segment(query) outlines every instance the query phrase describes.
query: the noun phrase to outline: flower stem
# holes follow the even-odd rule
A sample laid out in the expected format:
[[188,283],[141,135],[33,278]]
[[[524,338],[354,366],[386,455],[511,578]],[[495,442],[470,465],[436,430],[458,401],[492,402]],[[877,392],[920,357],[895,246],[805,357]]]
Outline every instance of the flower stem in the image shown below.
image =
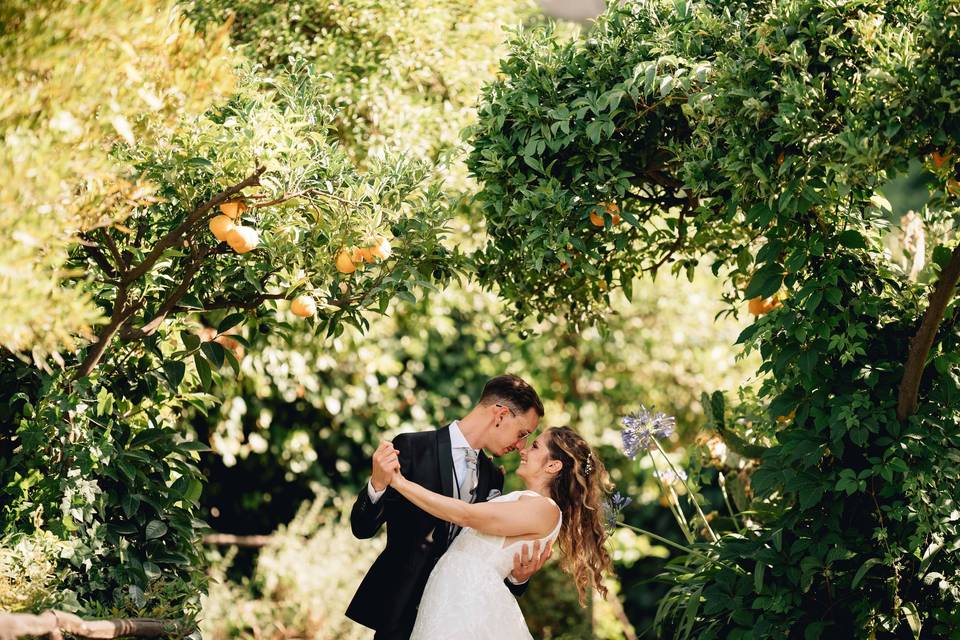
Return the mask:
[[679,504],[679,499],[673,500],[667,493],[665,484],[660,476],[659,469],[653,456],[651,451],[647,448],[647,453],[651,460],[654,472],[654,477],[656,478],[661,490],[661,494],[667,502],[669,507],[688,543],[694,543],[694,537],[692,532]]
[[651,438],[658,450],[665,459],[670,467],[681,480],[688,491],[688,498],[693,504],[697,512],[703,520],[706,529],[712,542],[720,540],[710,526],[691,488],[686,479],[672,463],[664,450],[661,446],[656,438]]
[[617,525],[622,526],[633,531],[647,536],[655,540],[673,548],[703,559],[710,563],[719,565],[725,568],[730,569],[744,575],[746,574],[744,570],[738,566],[729,564],[711,557],[705,554],[691,548],[675,542],[644,529],[636,527],[618,520]]

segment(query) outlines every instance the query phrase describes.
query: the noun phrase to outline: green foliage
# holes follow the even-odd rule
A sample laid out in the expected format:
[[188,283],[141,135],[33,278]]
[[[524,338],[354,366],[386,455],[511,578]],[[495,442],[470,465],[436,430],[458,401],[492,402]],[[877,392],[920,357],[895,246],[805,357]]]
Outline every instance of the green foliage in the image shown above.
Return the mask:
[[225,33],[214,24],[209,35],[197,34],[170,1],[53,1],[10,0],[0,10],[0,169],[5,177],[0,188],[0,231],[6,242],[0,260],[0,347],[34,354],[39,363],[50,353],[77,348],[77,335],[88,336],[101,313],[85,288],[63,280],[68,251],[76,236],[124,220],[132,207],[149,199],[150,186],[137,182],[127,169],[112,160],[108,151],[116,141],[147,146],[162,138],[180,117],[201,112],[232,89],[234,59],[225,49]]
[[212,561],[212,572],[215,580],[204,603],[203,637],[218,640],[226,638],[260,638],[282,628],[288,634],[319,640],[358,640],[371,637],[371,631],[348,620],[342,615],[362,578],[382,548],[384,539],[358,540],[351,533],[349,522],[350,499],[321,491],[312,502],[305,504],[289,524],[281,527],[273,534],[271,542],[258,555],[253,575],[239,585],[225,578],[236,549]]
[[[520,316],[564,311],[574,318],[596,318],[606,309],[607,288],[631,284],[633,274],[667,265],[680,272],[706,255],[728,286],[727,301],[779,294],[783,304],[748,327],[738,341],[761,356],[759,399],[766,410],[754,432],[772,436],[750,483],[749,526],[674,562],[665,577],[674,585],[661,610],[662,632],[710,638],[944,636],[955,631],[960,611],[960,542],[955,503],[960,487],[954,451],[960,439],[955,301],[948,306],[922,385],[920,407],[904,424],[895,415],[907,349],[931,286],[918,284],[883,250],[890,206],[879,193],[885,184],[921,160],[931,199],[919,214],[926,229],[951,228],[957,216],[955,143],[960,133],[959,51],[960,13],[955,3],[833,2],[782,0],[759,3],[669,2],[637,3],[609,12],[585,42],[558,43],[539,31],[519,35],[504,66],[506,77],[486,90],[469,165],[483,185],[480,197],[492,239],[479,257],[485,282],[497,282]],[[619,204],[624,224],[594,229],[588,215],[610,200]],[[948,246],[927,247],[935,262],[918,280],[934,282],[951,257]],[[952,230],[935,242],[955,243]]]
[[[233,14],[237,19],[231,35],[246,56],[272,69],[284,66],[290,57],[306,59],[324,84],[323,90],[335,108],[334,123],[338,136],[352,157],[363,164],[387,152],[401,150],[421,160],[436,161],[444,151],[459,145],[461,129],[474,120],[475,101],[483,84],[494,78],[504,39],[503,26],[515,24],[532,14],[532,2],[480,0],[474,2],[411,0],[388,2],[365,0],[335,3],[318,0],[271,1],[261,0],[193,0],[189,13],[200,24],[219,24]],[[447,186],[460,190],[467,188],[462,163],[451,167]]]

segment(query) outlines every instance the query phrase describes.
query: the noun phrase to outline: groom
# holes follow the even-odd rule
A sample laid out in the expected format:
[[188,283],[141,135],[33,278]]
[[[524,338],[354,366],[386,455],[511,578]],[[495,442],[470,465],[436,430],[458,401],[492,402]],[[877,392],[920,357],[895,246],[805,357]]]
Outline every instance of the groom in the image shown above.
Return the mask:
[[[457,527],[434,517],[416,507],[387,485],[397,466],[408,479],[436,492],[471,502],[481,502],[500,494],[503,487],[503,474],[484,453],[484,449],[498,457],[524,447],[527,437],[535,431],[545,410],[535,390],[520,377],[503,374],[488,381],[476,406],[463,418],[435,431],[399,434],[392,443],[383,442],[374,454],[372,474],[365,491],[361,491],[352,509],[351,522],[354,535],[361,539],[371,538],[387,522],[387,544],[364,578],[346,612],[348,618],[376,630],[375,640],[407,640],[413,628],[423,591],[432,569],[460,531]],[[525,545],[522,556],[515,556],[514,569],[505,582],[517,597],[526,590],[526,582],[551,555],[550,546],[541,555],[538,545],[529,559]]]

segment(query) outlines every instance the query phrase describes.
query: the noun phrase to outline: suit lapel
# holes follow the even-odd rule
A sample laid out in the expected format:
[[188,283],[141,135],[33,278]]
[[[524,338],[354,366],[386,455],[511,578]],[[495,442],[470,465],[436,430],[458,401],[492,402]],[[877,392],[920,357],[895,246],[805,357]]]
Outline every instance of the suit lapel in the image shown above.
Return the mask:
[[453,482],[453,465],[449,426],[437,430],[437,456],[441,485],[443,494],[447,496],[453,497],[454,493]]

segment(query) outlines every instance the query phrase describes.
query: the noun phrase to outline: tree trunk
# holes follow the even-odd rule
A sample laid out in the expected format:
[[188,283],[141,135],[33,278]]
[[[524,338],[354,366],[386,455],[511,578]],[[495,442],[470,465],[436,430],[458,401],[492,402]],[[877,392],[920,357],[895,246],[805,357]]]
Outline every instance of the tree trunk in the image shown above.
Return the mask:
[[897,417],[900,422],[904,422],[917,410],[919,386],[928,355],[932,347],[947,306],[952,296],[960,275],[960,244],[954,250],[948,263],[942,271],[939,279],[929,299],[929,303],[919,328],[911,340],[908,357],[899,389]]

